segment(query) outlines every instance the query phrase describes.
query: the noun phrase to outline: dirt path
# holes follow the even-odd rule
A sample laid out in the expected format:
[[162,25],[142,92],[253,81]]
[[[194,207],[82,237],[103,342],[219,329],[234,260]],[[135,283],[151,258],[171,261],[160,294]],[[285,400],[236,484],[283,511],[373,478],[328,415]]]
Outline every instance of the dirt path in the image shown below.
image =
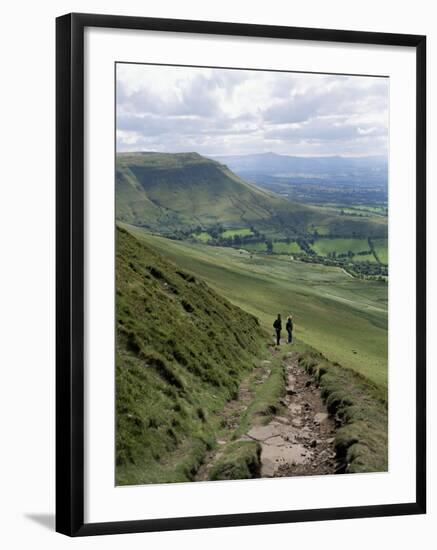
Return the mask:
[[[273,417],[267,425],[254,425],[240,439],[258,441],[262,446],[261,461],[262,465],[261,477],[282,477],[329,474],[335,473],[339,466],[336,461],[334,445],[335,427],[334,420],[330,417],[312,378],[298,366],[298,353],[289,352],[283,363],[286,376],[286,395],[281,401],[282,413]],[[269,361],[265,361],[242,383],[237,399],[229,403],[222,413],[224,423],[229,429],[226,436],[218,440],[218,449],[209,453],[196,476],[196,481],[207,480],[209,471],[221,454],[220,448],[230,441],[234,430],[238,428],[240,416],[246,409],[252,398],[250,385],[263,383],[270,374]]]
[[262,464],[261,477],[288,477],[296,475],[315,475],[335,473],[337,467],[334,448],[335,422],[330,416],[321,398],[319,390],[315,385],[312,378],[303,371],[298,365],[298,354],[290,352],[285,360],[285,364],[287,384],[286,395],[281,404],[285,407],[285,412],[281,416],[276,416],[265,426],[255,426],[248,432],[247,436],[260,442],[262,446],[261,460]]

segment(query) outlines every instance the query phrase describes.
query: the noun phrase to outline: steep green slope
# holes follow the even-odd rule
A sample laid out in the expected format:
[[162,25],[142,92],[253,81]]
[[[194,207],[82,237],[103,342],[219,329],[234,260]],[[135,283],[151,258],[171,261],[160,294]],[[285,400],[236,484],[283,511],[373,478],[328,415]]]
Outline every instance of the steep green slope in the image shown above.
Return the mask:
[[163,233],[200,226],[208,227],[218,223],[227,228],[253,226],[264,232],[274,232],[280,235],[294,235],[317,231],[321,233],[348,236],[356,235],[385,237],[387,233],[386,221],[377,217],[361,219],[356,217],[340,216],[326,209],[291,202],[275,194],[248,183],[236,175],[224,165],[194,153],[175,153],[121,153],[117,155],[116,186],[116,204],[118,220],[151,229]]
[[[273,208],[278,199],[272,195],[246,183],[231,172],[224,166],[194,153],[169,154],[153,153],[135,153],[133,154],[118,154],[117,159],[117,201],[120,196],[120,205],[117,204],[117,218],[123,221],[152,223],[157,222],[162,224],[166,222],[170,225],[211,224],[219,221],[225,224],[230,224],[241,220],[245,221],[266,219],[271,217]],[[138,199],[142,204],[145,198],[155,206],[155,211],[135,209]],[[132,188],[136,189],[138,194],[131,193]]]
[[124,230],[117,227],[116,256],[116,406],[117,416],[116,439],[116,481],[117,485],[190,480],[208,447],[212,444],[219,420],[216,413],[222,409],[226,401],[235,396],[242,377],[252,369],[265,341],[265,335],[256,318],[233,305],[191,274],[180,269]]
[[116,171],[116,183],[117,217],[124,219],[132,219],[133,221],[147,218],[148,220],[156,222],[163,213],[160,208],[151,201],[128,166],[118,165]]

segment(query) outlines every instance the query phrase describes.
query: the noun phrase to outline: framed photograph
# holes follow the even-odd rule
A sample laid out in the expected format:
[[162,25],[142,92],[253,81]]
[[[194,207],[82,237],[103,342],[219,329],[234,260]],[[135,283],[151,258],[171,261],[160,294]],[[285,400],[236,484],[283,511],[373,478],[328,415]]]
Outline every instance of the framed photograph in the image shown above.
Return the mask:
[[201,528],[425,513],[425,265],[426,61],[424,36],[70,13],[57,19],[57,408],[57,531],[72,536]]

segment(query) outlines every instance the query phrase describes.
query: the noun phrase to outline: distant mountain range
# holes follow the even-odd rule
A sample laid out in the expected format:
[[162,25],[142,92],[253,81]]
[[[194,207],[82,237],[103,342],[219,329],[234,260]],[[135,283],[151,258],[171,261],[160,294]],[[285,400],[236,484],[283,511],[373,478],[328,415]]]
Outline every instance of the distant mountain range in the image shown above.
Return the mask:
[[384,156],[352,157],[333,156],[329,157],[304,157],[281,155],[273,153],[213,157],[218,161],[223,163],[244,179],[287,198],[291,201],[315,205],[336,205],[386,207],[388,199],[388,159]]
[[329,210],[290,201],[276,194],[249,183],[237,175],[221,162],[209,159],[196,153],[180,153],[176,154],[147,152],[118,153],[116,171],[116,215],[118,220],[143,227],[165,234],[197,227],[210,227],[218,223],[225,227],[255,227],[265,233],[272,232],[278,236],[290,236],[322,231],[326,234],[341,236],[361,235],[366,236],[385,236],[387,232],[386,220],[379,220],[371,218],[362,219],[338,215]]
[[305,157],[282,155],[271,153],[225,156],[214,156],[213,159],[226,165],[233,171],[240,175],[255,174],[264,174],[268,176],[313,179],[337,179],[341,181],[349,179],[380,183],[387,181],[388,162],[386,156],[348,157],[335,156],[321,157]]

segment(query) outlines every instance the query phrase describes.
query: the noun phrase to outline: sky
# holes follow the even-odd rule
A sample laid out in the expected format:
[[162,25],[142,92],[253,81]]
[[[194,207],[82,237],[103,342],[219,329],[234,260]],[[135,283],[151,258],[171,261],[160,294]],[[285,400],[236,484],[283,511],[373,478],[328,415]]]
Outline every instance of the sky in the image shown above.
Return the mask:
[[223,69],[180,67],[118,63],[116,75],[116,131],[117,151],[197,152],[203,155],[238,155],[270,152],[289,155],[316,156],[336,155],[351,156],[386,155],[388,144],[388,104],[389,82],[387,78]]

